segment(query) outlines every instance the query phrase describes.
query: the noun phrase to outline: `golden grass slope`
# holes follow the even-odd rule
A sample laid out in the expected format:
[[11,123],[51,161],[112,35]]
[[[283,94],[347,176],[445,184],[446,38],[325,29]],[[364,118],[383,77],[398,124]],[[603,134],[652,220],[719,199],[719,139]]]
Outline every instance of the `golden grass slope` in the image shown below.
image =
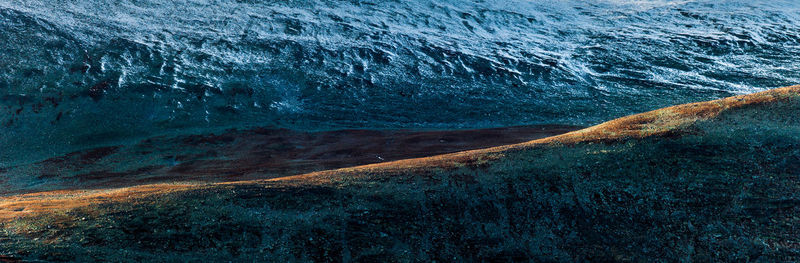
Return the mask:
[[427,157],[402,160],[312,173],[264,180],[237,181],[220,183],[186,182],[180,183],[143,185],[101,190],[62,190],[10,196],[0,198],[0,221],[8,221],[14,218],[108,202],[133,200],[136,198],[180,191],[198,190],[224,184],[256,184],[268,182],[299,186],[308,186],[318,184],[325,184],[346,179],[355,179],[365,174],[392,174],[401,172],[410,173],[435,169],[443,169],[482,164],[503,157],[505,152],[529,149],[544,145],[567,145],[579,143],[596,142],[610,143],[632,139],[663,136],[679,136],[684,133],[691,132],[692,125],[698,121],[711,119],[728,110],[773,103],[793,97],[800,96],[800,86],[790,86],[747,95],[736,96],[717,100],[679,105],[624,117],[584,129],[560,135],[517,144]]
[[353,175],[366,172],[383,172],[424,170],[434,168],[446,168],[469,164],[477,164],[502,157],[504,152],[508,151],[521,150],[549,144],[570,144],[592,142],[611,142],[657,136],[677,136],[685,132],[692,132],[688,129],[697,121],[712,119],[727,110],[772,103],[794,96],[800,96],[800,85],[774,89],[762,92],[725,98],[716,100],[678,105],[619,118],[580,130],[563,134],[522,143],[427,157],[410,159],[325,171],[316,172],[307,174],[273,179],[274,180],[297,180],[325,182],[332,176]]

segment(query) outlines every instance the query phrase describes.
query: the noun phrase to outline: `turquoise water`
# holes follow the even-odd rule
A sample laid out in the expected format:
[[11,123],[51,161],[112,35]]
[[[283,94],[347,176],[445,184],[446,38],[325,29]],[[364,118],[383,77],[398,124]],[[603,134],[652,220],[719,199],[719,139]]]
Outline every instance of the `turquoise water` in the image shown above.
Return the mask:
[[122,144],[152,135],[209,132],[231,128],[263,127],[302,130],[325,130],[351,128],[382,129],[454,129],[554,123],[588,125],[629,114],[680,103],[712,99],[799,83],[800,71],[796,58],[800,55],[800,2],[790,1],[552,1],[213,1],[106,0],[90,1],[0,1],[0,120],[0,164],[6,166],[99,145]]

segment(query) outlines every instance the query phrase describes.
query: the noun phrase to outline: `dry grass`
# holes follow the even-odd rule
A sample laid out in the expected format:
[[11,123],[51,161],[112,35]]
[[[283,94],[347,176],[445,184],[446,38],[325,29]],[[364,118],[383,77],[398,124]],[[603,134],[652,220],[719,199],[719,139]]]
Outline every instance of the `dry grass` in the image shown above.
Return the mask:
[[329,181],[331,177],[352,176],[365,173],[411,171],[426,170],[436,168],[453,168],[469,164],[478,164],[503,157],[505,152],[534,148],[542,145],[557,144],[562,144],[566,145],[589,142],[616,142],[629,139],[638,139],[655,136],[678,136],[682,133],[689,132],[691,125],[700,120],[707,120],[715,117],[726,110],[741,108],[775,102],[781,100],[800,95],[800,85],[769,90],[752,94],[731,97],[710,101],[678,105],[620,118],[603,123],[580,130],[556,136],[544,138],[522,143],[435,156],[402,160],[312,173],[301,175],[278,178],[271,180],[300,180],[319,183]]
[[93,204],[115,201],[128,200],[132,198],[161,194],[179,191],[184,191],[201,188],[202,184],[153,184],[151,185],[144,185],[121,188],[94,190],[62,190],[16,195],[0,198],[0,221],[7,221],[22,216],[30,216],[45,212],[57,210],[66,210]]
[[315,185],[326,184],[346,178],[354,178],[366,174],[391,174],[403,172],[428,171],[435,169],[446,169],[477,165],[501,158],[508,152],[528,149],[545,145],[597,142],[609,143],[655,136],[679,136],[683,133],[691,132],[691,125],[700,120],[712,119],[727,110],[771,103],[800,95],[800,86],[792,86],[753,94],[731,97],[718,100],[680,105],[620,118],[581,130],[560,135],[516,144],[428,157],[402,160],[312,173],[265,180],[238,181],[212,184],[199,182],[143,185],[111,189],[93,190],[63,190],[17,195],[0,198],[0,222],[12,220],[16,218],[69,209],[114,201],[127,201],[155,195],[206,188],[216,185],[246,185],[278,181],[290,185]]

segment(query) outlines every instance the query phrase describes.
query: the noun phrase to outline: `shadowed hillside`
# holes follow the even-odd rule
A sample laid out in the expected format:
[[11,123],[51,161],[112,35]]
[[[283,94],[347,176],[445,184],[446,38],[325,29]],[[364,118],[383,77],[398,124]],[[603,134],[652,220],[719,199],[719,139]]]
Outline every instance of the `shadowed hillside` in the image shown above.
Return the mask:
[[0,201],[1,232],[0,253],[12,258],[58,261],[225,260],[283,262],[289,260],[378,262],[481,261],[654,261],[800,261],[800,106],[800,85],[714,101],[681,105],[618,119],[581,130],[519,144],[413,159],[402,160],[273,179],[208,183],[147,185],[115,189],[65,190],[3,197]]
[[282,129],[270,129],[262,128],[242,130],[233,129],[218,133],[152,137],[134,143],[91,148],[34,162],[0,168],[0,196],[53,190],[114,188],[138,185],[180,181],[214,182],[272,178],[337,168],[462,151],[516,143],[557,135],[576,130],[581,127],[562,125],[540,125],[486,129],[435,131],[389,130],[349,130],[305,132]]

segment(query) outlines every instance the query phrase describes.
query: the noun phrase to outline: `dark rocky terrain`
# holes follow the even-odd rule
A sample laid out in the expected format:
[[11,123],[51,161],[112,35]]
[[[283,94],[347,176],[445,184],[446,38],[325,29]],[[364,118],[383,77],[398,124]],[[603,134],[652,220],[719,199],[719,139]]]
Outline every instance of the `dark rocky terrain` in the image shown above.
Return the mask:
[[504,262],[551,261],[736,261],[792,262],[800,259],[800,90],[796,86],[755,94],[667,108],[623,118],[575,132],[513,145],[270,179],[200,184],[159,184],[86,191],[56,191],[4,197],[0,202],[3,221],[0,248],[5,260],[86,261],[192,261],[451,262],[474,261]]

